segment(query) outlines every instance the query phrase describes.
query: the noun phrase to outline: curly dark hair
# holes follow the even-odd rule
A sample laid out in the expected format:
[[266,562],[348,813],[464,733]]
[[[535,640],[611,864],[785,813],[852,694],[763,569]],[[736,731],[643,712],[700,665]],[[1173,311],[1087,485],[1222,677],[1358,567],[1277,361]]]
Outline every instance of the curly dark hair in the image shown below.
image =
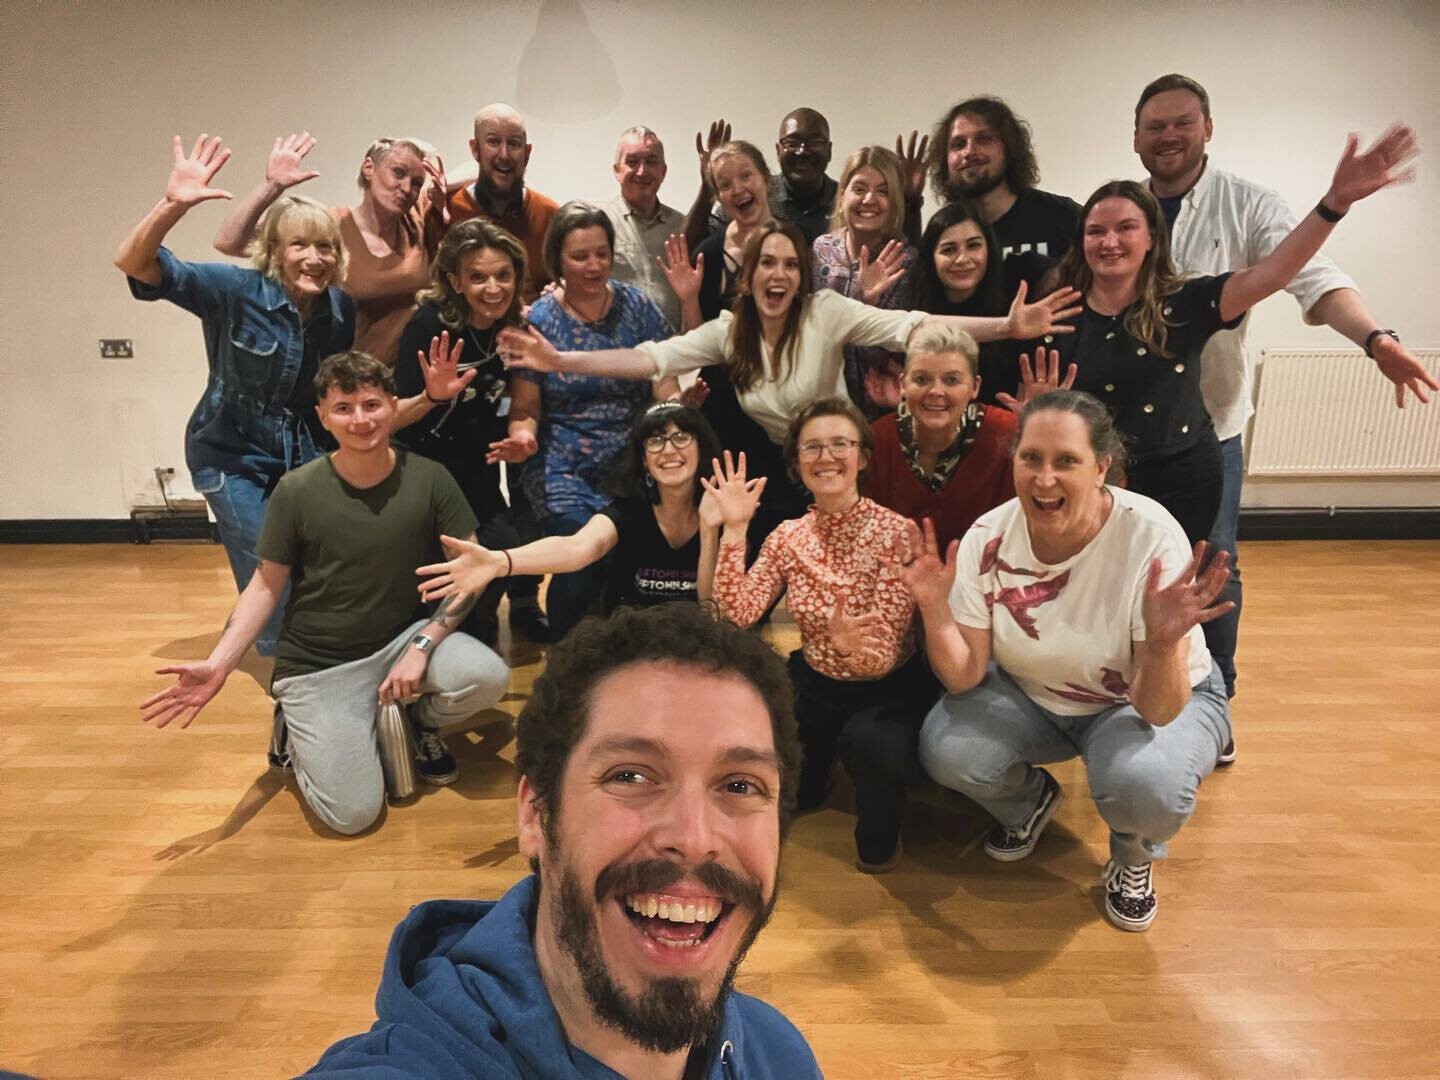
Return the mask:
[[767,706],[780,768],[779,824],[782,841],[788,831],[793,815],[801,751],[794,711],[794,690],[784,662],[759,637],[712,616],[697,604],[670,603],[642,609],[621,609],[608,618],[586,617],[550,652],[544,672],[535,681],[531,696],[516,721],[516,770],[532,787],[546,833],[552,835],[559,808],[562,778],[572,751],[584,736],[593,689],[608,675],[636,663],[665,660],[709,673],[738,675],[752,686]]
[[956,117],[962,114],[976,118],[990,127],[1001,141],[1006,159],[1004,181],[1010,190],[1017,195],[1038,186],[1040,177],[1030,125],[1015,114],[1006,102],[996,97],[978,96],[963,101],[951,107],[934,128],[927,156],[934,190],[942,201],[949,198],[948,144],[952,125]]
[[364,351],[354,349],[325,357],[320,363],[313,383],[317,400],[323,400],[332,386],[338,386],[342,393],[353,393],[362,386],[377,386],[392,397],[396,394],[396,386],[390,369]]
[[708,420],[697,410],[677,402],[662,402],[650,406],[635,422],[627,438],[626,444],[609,477],[608,489],[615,497],[645,500],[656,504],[659,500],[658,488],[646,482],[650,475],[646,467],[645,440],[662,431],[672,422],[678,430],[688,432],[694,436],[697,450],[697,467],[694,482],[694,498],[697,504],[703,494],[702,478],[709,475],[711,461],[721,455],[721,444]]

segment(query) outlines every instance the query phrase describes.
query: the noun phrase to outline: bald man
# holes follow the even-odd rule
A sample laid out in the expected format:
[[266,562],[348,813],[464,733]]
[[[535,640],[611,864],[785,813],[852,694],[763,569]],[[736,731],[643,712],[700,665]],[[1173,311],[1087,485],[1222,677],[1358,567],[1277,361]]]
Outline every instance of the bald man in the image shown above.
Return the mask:
[[[780,174],[771,178],[770,209],[775,219],[796,225],[810,244],[829,229],[829,219],[839,185],[826,174],[832,153],[828,120],[814,108],[802,107],[789,112],[781,122],[775,149]],[[686,236],[693,250],[707,234],[725,229],[728,219],[720,205],[714,204],[708,217],[695,211],[713,200],[706,176],[705,184],[687,222]]]
[[549,279],[544,269],[543,238],[558,204],[553,199],[525,186],[524,179],[531,151],[523,118],[512,106],[496,102],[481,109],[474,118],[474,136],[468,144],[478,167],[477,181],[454,192],[449,200],[452,224],[480,216],[513,233],[526,247],[527,265],[521,294],[526,303],[533,302]]

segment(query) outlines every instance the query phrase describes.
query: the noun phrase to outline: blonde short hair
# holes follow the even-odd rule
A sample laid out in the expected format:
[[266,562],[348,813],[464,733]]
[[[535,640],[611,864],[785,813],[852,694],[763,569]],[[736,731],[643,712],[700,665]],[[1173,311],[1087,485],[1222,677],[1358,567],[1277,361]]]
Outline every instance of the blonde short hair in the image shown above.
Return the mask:
[[902,180],[900,161],[894,152],[882,146],[874,145],[860,148],[847,159],[840,179],[830,223],[831,231],[844,228],[846,224],[842,207],[842,197],[855,172],[867,166],[879,172],[889,190],[889,212],[882,226],[883,235],[888,238],[904,240],[905,206],[905,188]]
[[275,281],[279,281],[282,249],[290,236],[330,242],[337,259],[335,285],[343,281],[348,263],[348,257],[338,224],[328,208],[316,200],[297,195],[285,195],[269,207],[259,221],[252,249],[253,264],[261,273]]
[[427,160],[439,160],[439,152],[433,145],[422,140],[410,137],[393,138],[382,137],[373,141],[367,149],[362,160],[361,168],[357,175],[357,185],[363,190],[368,187],[364,177],[363,168],[364,161],[368,160],[377,166],[395,150],[408,150],[423,162]]
[[920,325],[911,335],[906,344],[905,354],[907,367],[913,357],[924,355],[959,355],[965,357],[971,378],[977,377],[979,348],[974,338],[965,330],[941,323],[927,323]]

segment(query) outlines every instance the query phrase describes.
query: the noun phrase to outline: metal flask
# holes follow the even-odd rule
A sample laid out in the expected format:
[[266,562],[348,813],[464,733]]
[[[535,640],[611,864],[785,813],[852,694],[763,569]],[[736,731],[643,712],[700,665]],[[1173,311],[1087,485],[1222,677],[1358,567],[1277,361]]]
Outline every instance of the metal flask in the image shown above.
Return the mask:
[[387,794],[393,800],[408,798],[416,790],[417,782],[414,756],[415,751],[408,719],[402,707],[394,702],[379,706],[376,722],[376,734]]

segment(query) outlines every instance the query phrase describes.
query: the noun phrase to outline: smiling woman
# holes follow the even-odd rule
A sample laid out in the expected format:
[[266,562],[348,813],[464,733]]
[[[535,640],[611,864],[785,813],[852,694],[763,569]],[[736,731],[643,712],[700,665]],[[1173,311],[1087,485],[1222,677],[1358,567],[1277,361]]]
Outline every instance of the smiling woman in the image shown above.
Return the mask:
[[[231,195],[209,185],[231,154],[218,137],[199,136],[188,156],[178,135],[173,140],[173,162],[163,198],[134,228],[116,255],[115,265],[126,274],[132,295],[141,300],[168,300],[201,318],[209,369],[207,386],[186,427],[186,458],[193,484],[210,506],[238,589],[243,590],[258,566],[254,552],[269,495],[280,476],[333,445],[316,417],[313,379],[322,357],[350,348],[354,333],[354,303],[337,287],[346,265],[346,251],[338,228],[319,204],[292,195],[273,204],[263,217],[254,269],[182,261],[161,245],[166,235],[194,205]],[[258,636],[256,646],[262,655],[273,655],[283,604]]]

